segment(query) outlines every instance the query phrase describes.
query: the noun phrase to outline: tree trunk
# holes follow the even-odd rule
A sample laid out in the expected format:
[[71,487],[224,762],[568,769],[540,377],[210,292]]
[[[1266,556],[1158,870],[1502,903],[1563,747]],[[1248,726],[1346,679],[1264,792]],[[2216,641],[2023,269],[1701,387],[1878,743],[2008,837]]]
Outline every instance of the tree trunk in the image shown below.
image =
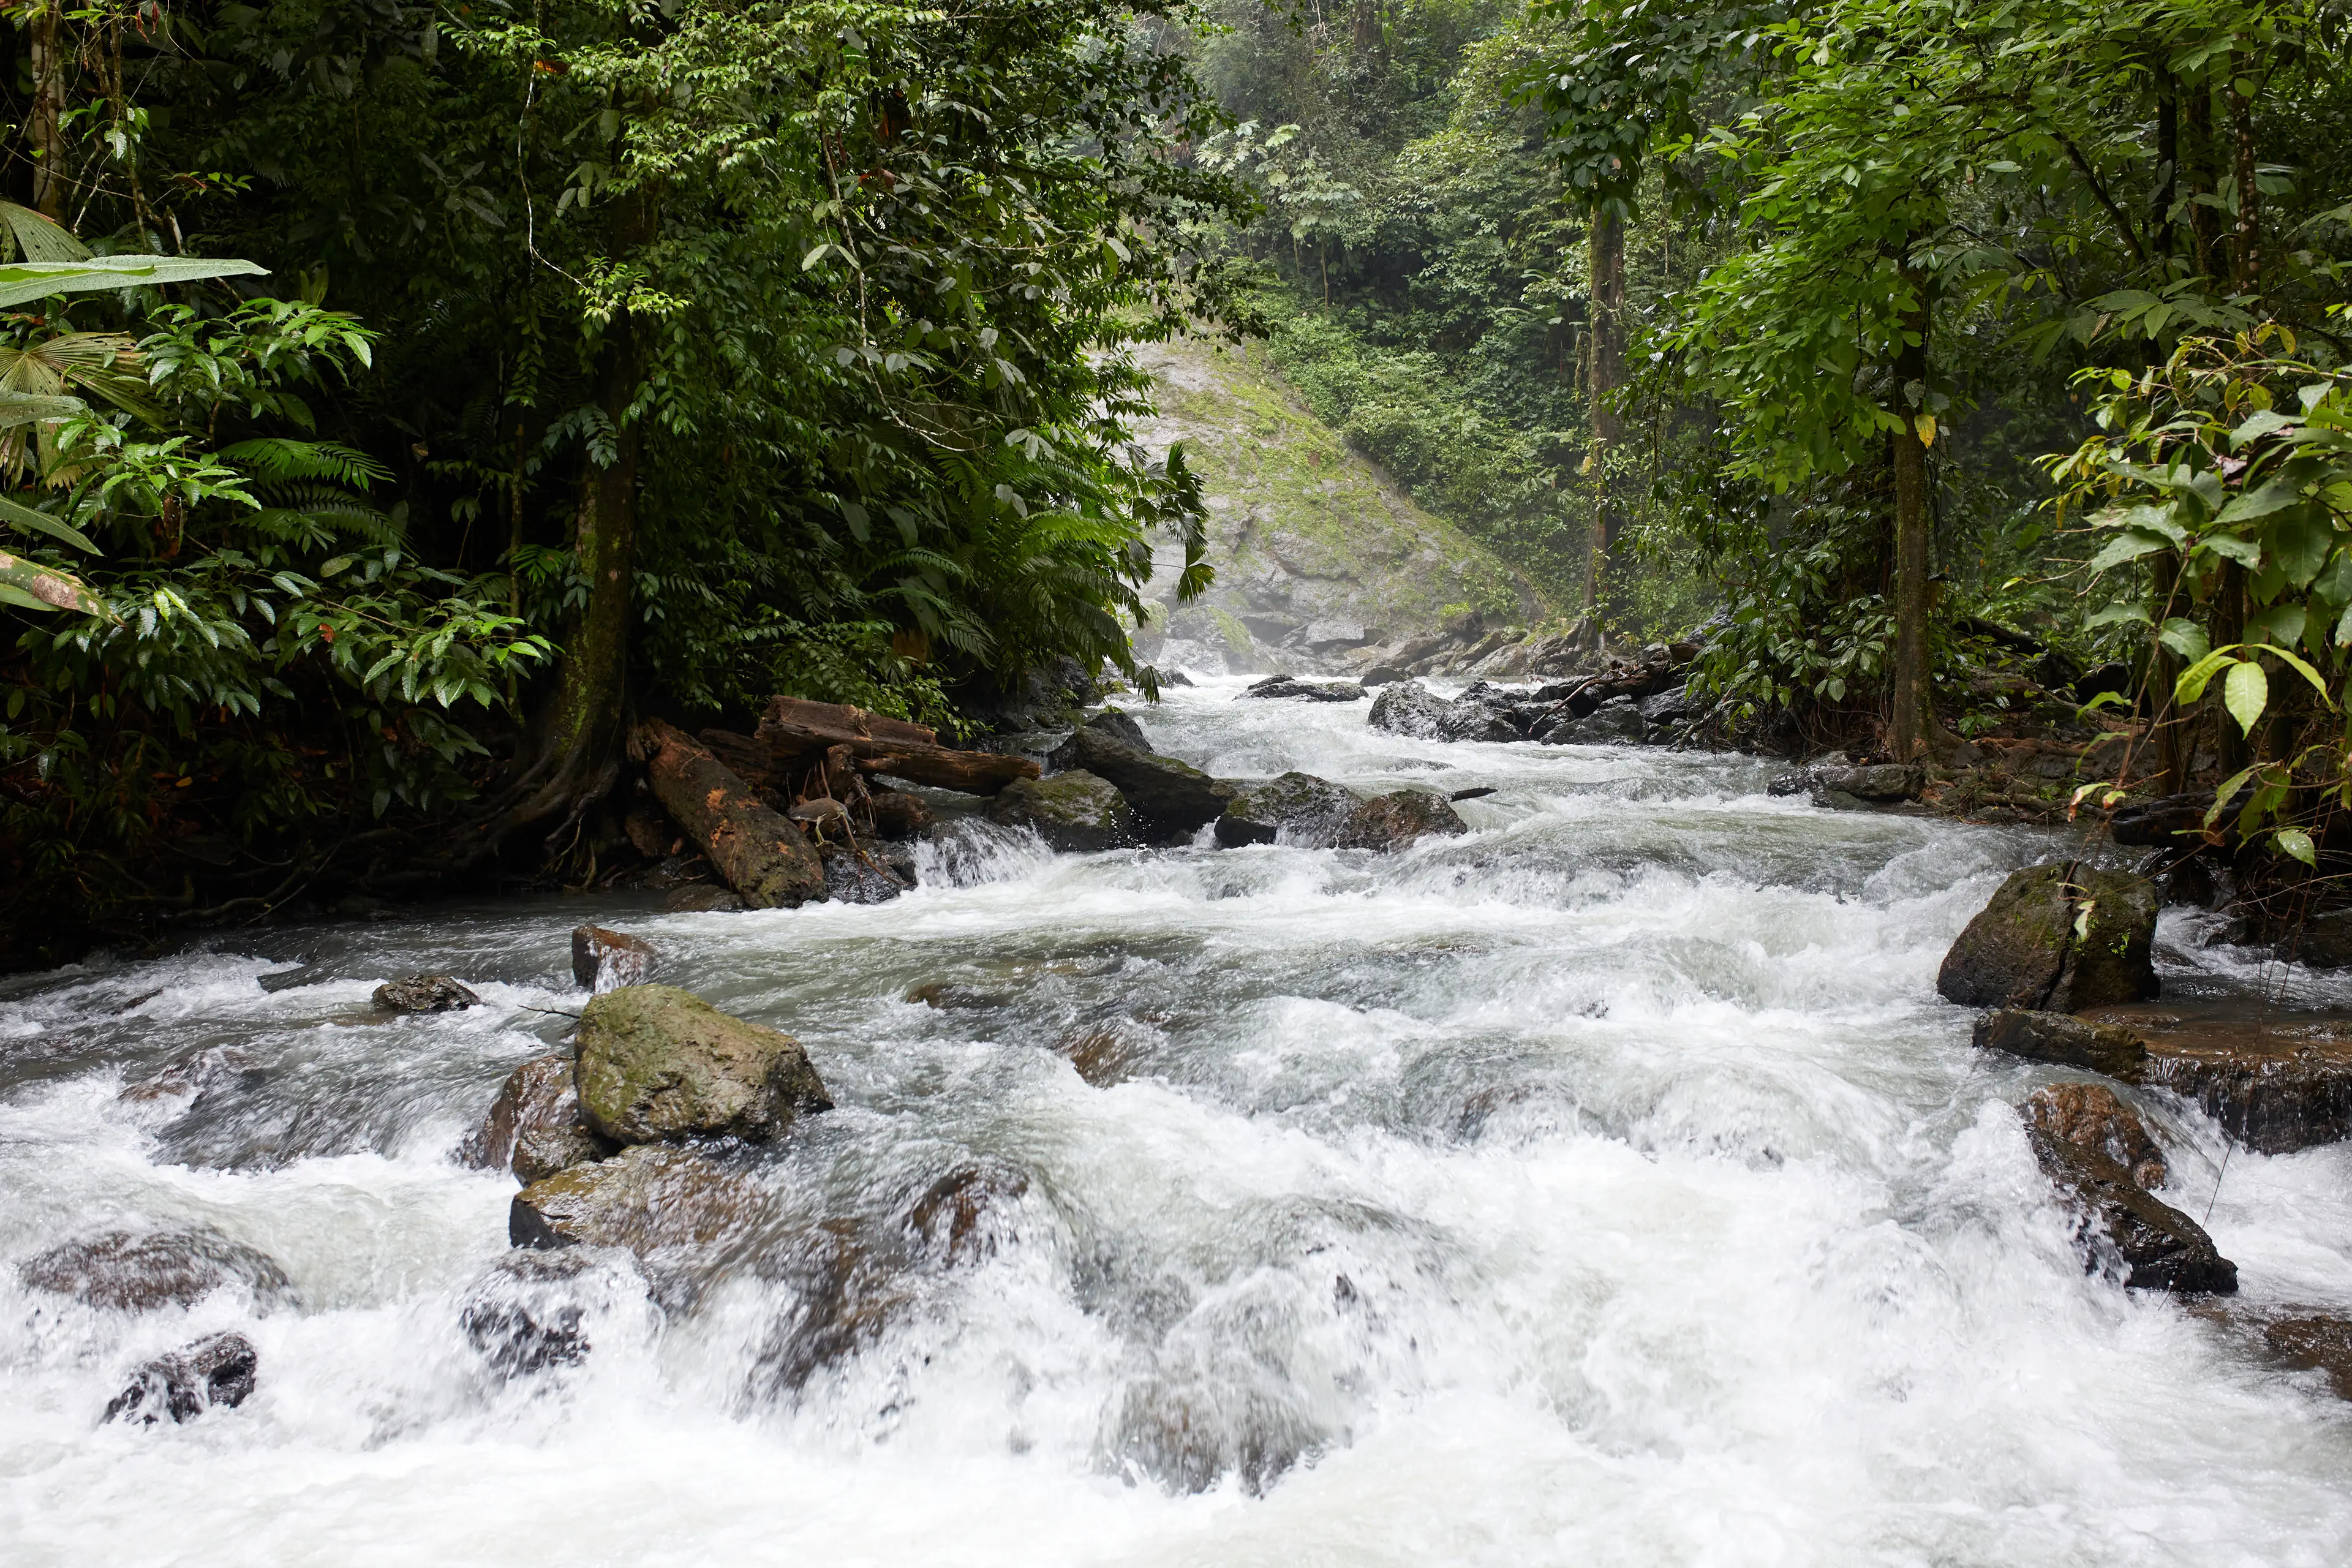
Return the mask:
[[33,16],[29,25],[32,92],[26,134],[36,154],[33,170],[33,207],[55,222],[65,223],[68,174],[63,130],[67,60],[60,5],[54,0]]
[[639,734],[653,793],[684,834],[698,846],[720,875],[751,909],[789,908],[826,896],[823,864],[798,826],[763,804],[746,784],[699,742],[657,719],[644,725]]
[[1590,236],[1591,304],[1589,404],[1592,429],[1591,459],[1593,499],[1582,606],[1590,645],[1599,643],[1600,606],[1606,567],[1613,552],[1621,522],[1610,479],[1609,462],[1622,437],[1622,418],[1612,403],[1623,384],[1624,235],[1622,218],[1606,204],[1595,210]]
[[2192,201],[2188,208],[2192,252],[2199,275],[2209,279],[2216,276],[2215,252],[2218,242],[2218,214],[2212,206],[2192,200],[2197,195],[2213,194],[2211,84],[2201,78],[2189,86],[2185,101],[2186,133],[2183,139],[2181,164],[2189,175]]
[[1906,267],[1903,279],[1916,303],[1903,317],[1906,341],[1895,363],[1896,408],[1905,424],[1893,439],[1895,519],[1894,600],[1895,639],[1890,710],[1891,746],[1896,763],[1910,763],[1933,724],[1927,648],[1929,551],[1927,458],[1927,445],[1921,429],[1927,394],[1928,313],[1925,279]]
[[2231,56],[2232,73],[2227,89],[2231,135],[2231,159],[2238,206],[2231,243],[2232,283],[2238,293],[2257,293],[2261,285],[2260,223],[2261,200],[2256,174],[2256,153],[2250,99],[2241,94],[2236,85],[2255,68],[2253,61],[2241,52]]

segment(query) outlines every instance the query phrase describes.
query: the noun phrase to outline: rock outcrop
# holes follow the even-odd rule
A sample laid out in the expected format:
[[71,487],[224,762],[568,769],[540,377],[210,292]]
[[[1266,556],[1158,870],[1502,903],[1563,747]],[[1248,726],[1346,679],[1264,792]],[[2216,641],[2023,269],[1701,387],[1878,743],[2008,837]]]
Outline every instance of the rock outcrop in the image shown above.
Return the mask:
[[764,1196],[755,1182],[698,1152],[667,1145],[643,1144],[625,1149],[610,1160],[576,1166],[522,1189],[514,1198],[509,1212],[509,1242],[519,1247],[551,1249],[578,1245],[623,1247],[640,1256],[686,1253],[708,1247],[748,1227],[764,1209]]
[[1232,782],[1215,779],[1190,765],[1151,751],[1127,733],[1134,721],[1111,709],[1079,727],[1049,759],[1057,771],[1084,771],[1108,782],[1125,797],[1142,836],[1159,841],[1182,838],[1221,816],[1239,789]]
[[1977,1048],[1999,1050],[2034,1060],[2100,1072],[2128,1083],[2141,1082],[2148,1053],[2143,1040],[2130,1029],[2117,1025],[2098,1023],[2064,1014],[2014,1008],[1997,1010],[1979,1016],[1972,1039]]
[[1215,838],[1225,847],[1276,842],[1279,838],[1307,848],[1335,846],[1347,823],[1363,801],[1354,791],[1313,775],[1293,771],[1238,793],[1215,824]]
[[2038,1132],[2099,1152],[2126,1170],[2136,1184],[2151,1193],[2164,1184],[2168,1173],[2166,1160],[2138,1115],[2105,1086],[2086,1081],[2042,1086],[2031,1093],[2021,1109],[2028,1126]]
[[1335,841],[1339,847],[1392,850],[1403,848],[1427,836],[1455,836],[1467,832],[1467,826],[1444,796],[1428,790],[1406,788],[1365,800],[1352,812],[1340,829]]
[[2063,1012],[2153,998],[2158,990],[2152,956],[2158,895],[2149,881],[2076,861],[2057,861],[2013,872],[1949,949],[1938,972],[1937,989],[1949,1001],[1970,1006]]
[[2199,1223],[2151,1196],[2134,1182],[2130,1172],[2101,1152],[2033,1129],[2027,1135],[2040,1165],[2078,1215],[2077,1239],[2085,1247],[2088,1268],[2119,1274],[2126,1287],[2186,1293],[2230,1293],[2237,1289],[2236,1266],[2221,1257]]
[[595,994],[649,982],[659,970],[660,953],[653,944],[632,935],[595,925],[583,925],[574,930],[572,936],[572,967],[575,983]]
[[415,973],[378,985],[371,1000],[377,1008],[403,1014],[433,1013],[464,1009],[479,1004],[479,995],[450,975],[440,973]]
[[1368,721],[1372,728],[1417,739],[1454,742],[1509,742],[1526,738],[1507,718],[1475,701],[1450,700],[1435,694],[1414,679],[1384,687],[1374,702]]
[[1138,842],[1136,816],[1123,794],[1108,780],[1082,768],[1071,768],[1037,780],[1015,780],[991,800],[988,816],[1002,826],[1033,831],[1053,850],[1072,852],[1101,851]]
[[526,1185],[572,1166],[604,1158],[618,1146],[595,1135],[583,1122],[576,1092],[572,1058],[564,1054],[547,1054],[521,1063],[507,1079],[482,1125],[459,1146],[458,1161],[473,1169],[508,1168]]
[[2229,1136],[2259,1153],[2278,1154],[2352,1137],[2352,1027],[2339,1020],[2276,1014],[2250,1018],[2242,1004],[2199,1005],[2192,1003],[2109,1006],[2087,1015],[2094,1024],[2129,1031],[2145,1043],[2147,1057],[2141,1082],[2174,1090],[2198,1104]]
[[726,1015],[688,992],[666,985],[639,985],[604,994],[592,999],[583,1012],[578,1037],[577,1089],[583,1120],[593,1132],[620,1144],[639,1144],[692,1136],[732,1135],[759,1141],[782,1131],[799,1113],[830,1109],[831,1102],[799,1042],[775,1030]]
[[1366,694],[1364,688],[1355,682],[1335,681],[1315,682],[1278,674],[1254,683],[1237,699],[1307,700],[1328,702],[1361,700]]
[[100,1309],[136,1312],[169,1306],[185,1307],[224,1288],[245,1294],[259,1310],[295,1300],[293,1287],[278,1265],[266,1255],[205,1226],[139,1234],[121,1229],[71,1241],[37,1255],[18,1267],[19,1280],[28,1289],[65,1296]]
[[134,1373],[130,1383],[106,1407],[103,1420],[123,1420],[150,1426],[167,1419],[176,1424],[190,1420],[212,1408],[238,1406],[257,1386],[258,1358],[255,1347],[243,1334],[223,1331],[203,1338],[142,1364]]

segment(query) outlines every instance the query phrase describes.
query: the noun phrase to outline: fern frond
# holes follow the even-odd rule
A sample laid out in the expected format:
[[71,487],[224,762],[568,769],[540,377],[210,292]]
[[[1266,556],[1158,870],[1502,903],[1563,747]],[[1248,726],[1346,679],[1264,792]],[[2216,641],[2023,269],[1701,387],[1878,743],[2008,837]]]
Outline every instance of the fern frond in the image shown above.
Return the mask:
[[235,443],[220,449],[218,457],[264,482],[300,479],[325,480],[363,490],[372,483],[391,479],[390,471],[370,455],[336,442],[298,440],[281,437],[262,437]]

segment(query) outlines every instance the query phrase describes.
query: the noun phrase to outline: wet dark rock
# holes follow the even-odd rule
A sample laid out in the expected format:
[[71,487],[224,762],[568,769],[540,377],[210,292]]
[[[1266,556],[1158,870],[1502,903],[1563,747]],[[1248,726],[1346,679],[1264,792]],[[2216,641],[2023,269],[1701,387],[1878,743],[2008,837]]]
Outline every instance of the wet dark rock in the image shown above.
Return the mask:
[[1681,689],[1671,689],[1637,700],[1636,706],[1644,724],[1653,730],[1679,728],[1697,717],[1697,710],[1685,690]]
[[108,1404],[103,1418],[152,1426],[167,1419],[176,1424],[190,1420],[214,1407],[234,1407],[242,1404],[257,1387],[258,1357],[254,1346],[241,1333],[223,1332],[202,1338],[138,1367],[129,1384]]
[[297,1300],[289,1280],[274,1259],[205,1226],[141,1234],[121,1229],[71,1241],[36,1256],[18,1267],[19,1280],[28,1289],[70,1297],[92,1307],[134,1312],[171,1306],[185,1307],[221,1289],[245,1292],[259,1310]]
[[596,994],[647,983],[659,969],[660,953],[653,944],[635,936],[594,925],[576,927],[572,937],[572,966],[576,984]]
[[888,839],[908,839],[919,837],[931,826],[935,816],[929,805],[919,796],[906,791],[882,790],[870,795],[868,803],[876,834]]
[[410,975],[379,985],[373,994],[373,1003],[378,1008],[404,1014],[436,1013],[467,1008],[479,1004],[478,994],[448,974],[421,973]]
[[1339,847],[1387,850],[1402,849],[1427,836],[1451,836],[1467,833],[1467,826],[1444,796],[1428,790],[1406,788],[1365,800],[1352,812],[1334,840]]
[[582,1362],[592,1350],[591,1310],[621,1291],[642,1292],[643,1282],[589,1249],[567,1247],[559,1250],[519,1249],[509,1253],[468,1289],[459,1307],[459,1329],[493,1370],[508,1379]]
[[909,1206],[906,1226],[929,1255],[950,1267],[978,1260],[995,1253],[1008,1212],[1028,1191],[1028,1179],[1021,1171],[992,1162],[963,1166],[935,1182]]
[[917,884],[913,854],[903,847],[871,842],[863,845],[824,844],[818,851],[825,874],[829,898],[836,902],[874,905],[898,898]]
[[2247,1018],[2239,1005],[2210,1008],[2154,1005],[2102,1008],[2089,1015],[2094,1022],[2132,1029],[2146,1041],[2148,1055],[2141,1081],[2173,1090],[2198,1104],[2229,1136],[2259,1153],[2279,1154],[2352,1137],[2352,1021],[2275,1014]]
[[1132,721],[1116,710],[1108,710],[1077,730],[1051,757],[1054,767],[1062,771],[1082,770],[1108,782],[1125,797],[1143,835],[1159,840],[1187,836],[1219,817],[1238,790],[1234,784],[1213,778],[1188,764],[1150,751],[1145,745],[1126,737],[1116,720],[1132,728]]
[[1497,786],[1473,786],[1449,792],[1447,798],[1451,803],[1487,797],[1498,793]]
[[720,885],[709,883],[693,883],[675,889],[665,897],[664,908],[670,912],[740,912],[746,907],[740,896]]
[[2137,1112],[2103,1084],[2071,1082],[2041,1087],[2031,1093],[2020,1110],[2030,1128],[2054,1138],[2099,1152],[2126,1170],[2137,1185],[2152,1192],[2162,1185],[2168,1173],[2165,1158]]
[[1334,844],[1363,799],[1353,791],[1317,776],[1293,771],[1239,793],[1215,825],[1215,840],[1224,847],[1273,842],[1286,835],[1289,843],[1320,848]]
[[2148,880],[2072,860],[2027,868],[2012,874],[1950,947],[1939,969],[1937,989],[1947,999],[1963,1005],[2063,1012],[2153,998],[2159,989],[2151,959],[2158,896]]
[[643,1258],[697,1252],[751,1228],[766,1212],[766,1197],[756,1183],[704,1154],[675,1146],[643,1144],[628,1148],[606,1161],[575,1166],[521,1189],[510,1204],[509,1238],[514,1247],[551,1250],[576,1245],[623,1247]]
[[950,982],[929,982],[910,987],[904,994],[903,1000],[941,1010],[984,1010],[1007,1005],[1012,999],[1008,996]]
[[988,816],[1002,826],[1034,831],[1052,849],[1066,852],[1096,852],[1135,843],[1138,837],[1136,818],[1124,795],[1108,780],[1083,769],[1072,769],[1034,780],[1014,780],[990,801]]
[[908,1298],[882,1262],[848,1222],[835,1221],[814,1226],[763,1251],[757,1265],[761,1277],[782,1287],[789,1306],[773,1324],[754,1360],[753,1384],[769,1398],[788,1398],[798,1394],[815,1375],[874,1342]]
[[1055,1041],[1052,1049],[1070,1061],[1081,1079],[1094,1088],[1107,1088],[1128,1078],[1137,1053],[1131,1041],[1117,1027],[1076,1029],[1066,1033]]
[[667,985],[637,985],[597,995],[583,1010],[578,1037],[577,1089],[584,1121],[594,1132],[620,1143],[637,1144],[696,1135],[735,1135],[759,1141],[782,1131],[801,1113],[831,1109],[831,1102],[799,1042],[777,1031],[722,1013],[689,993]]
[[1368,689],[1394,684],[1410,679],[1406,672],[1393,666],[1383,664],[1374,666],[1363,673],[1360,679],[1361,687]]
[[1646,738],[1647,727],[1635,700],[1629,696],[1617,696],[1601,702],[1588,714],[1548,728],[1539,738],[1550,744],[1639,744]]
[[2292,1368],[2324,1372],[2336,1398],[2352,1401],[2352,1321],[2332,1316],[2305,1316],[2276,1320],[2263,1325],[2263,1336],[2270,1348]]
[[221,1087],[257,1088],[266,1081],[267,1072],[243,1049],[234,1045],[215,1045],[184,1053],[147,1078],[127,1085],[118,1098],[134,1103],[186,1096],[197,1098]]
[[2111,841],[2123,846],[2175,846],[2180,841],[2177,836],[2200,830],[2215,797],[2211,789],[2174,795],[2124,805],[2116,812],[2108,823]]
[[1190,688],[1196,684],[1182,669],[1171,669],[1163,671],[1154,671],[1158,682],[1160,686],[1171,688]]
[[[1153,750],[1147,734],[1132,715],[1120,708],[1108,707],[1089,716],[1078,729],[1149,752]],[[1063,760],[1063,753],[1070,751],[1077,737],[1076,732],[1049,756],[1050,764],[1058,769],[1077,764]]]
[[1523,738],[1517,727],[1479,702],[1460,703],[1442,698],[1414,679],[1385,687],[1374,702],[1368,719],[1369,727],[1413,738],[1451,742],[1470,741],[1510,742]]
[[257,984],[266,994],[274,994],[286,990],[320,983],[329,977],[325,966],[319,964],[305,964],[296,968],[268,973],[258,977]]
[[1316,682],[1299,679],[1286,675],[1276,675],[1255,682],[1236,699],[1283,700],[1335,702],[1361,700],[1366,694],[1364,688],[1355,682],[1339,681]]
[[2023,1009],[2000,1009],[1979,1016],[1972,1039],[1978,1048],[1998,1050],[2035,1060],[2100,1072],[2131,1084],[2141,1081],[2148,1051],[2140,1037],[2128,1028],[2058,1013]]
[[1867,802],[1888,803],[1916,798],[1924,782],[1919,769],[1892,763],[1853,766],[1822,768],[1811,771],[1810,785],[1817,791],[1837,791]]
[[2339,909],[2309,916],[2284,935],[2277,945],[2283,956],[2313,968],[2352,968],[2352,909]]
[[2089,1268],[2119,1273],[2126,1287],[2179,1292],[2231,1293],[2237,1289],[2236,1267],[2221,1256],[2198,1222],[2150,1195],[2135,1183],[2128,1170],[2101,1152],[2029,1128],[2027,1135],[2040,1165],[2079,1215],[2078,1240],[2085,1245]]
[[572,1059],[566,1054],[549,1054],[522,1062],[509,1077],[481,1126],[458,1147],[459,1163],[475,1169],[509,1168],[526,1185],[574,1165],[604,1158],[617,1147],[591,1131],[583,1121],[575,1089]]

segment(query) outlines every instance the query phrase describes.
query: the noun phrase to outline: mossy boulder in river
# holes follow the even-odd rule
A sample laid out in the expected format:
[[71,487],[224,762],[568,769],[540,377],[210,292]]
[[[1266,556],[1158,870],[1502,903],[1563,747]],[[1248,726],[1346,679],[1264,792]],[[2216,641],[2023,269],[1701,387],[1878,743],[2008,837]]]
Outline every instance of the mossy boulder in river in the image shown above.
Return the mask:
[[765,1212],[762,1191],[750,1178],[699,1152],[674,1147],[639,1146],[625,1150],[612,1160],[576,1166],[522,1189],[509,1205],[509,1241],[518,1247],[557,1248],[575,1245],[621,1247],[640,1256],[690,1256],[749,1227]]
[[1425,789],[1404,788],[1361,802],[1339,830],[1336,841],[1339,847],[1381,850],[1402,849],[1426,836],[1457,836],[1467,832],[1467,826],[1445,797]]
[[1050,758],[1055,769],[1085,772],[1108,782],[1125,797],[1142,833],[1156,839],[1181,838],[1219,817],[1240,790],[1234,783],[1214,778],[1182,762],[1159,754],[1129,735],[1141,733],[1128,716],[1111,709],[1080,727]]
[[1950,947],[1938,972],[1937,989],[1948,1000],[1966,1005],[2063,1012],[2153,998],[2159,991],[2151,956],[2158,903],[2155,887],[2146,879],[2074,861],[2058,861],[2022,869],[2012,874]]
[[1237,795],[1215,823],[1216,842],[1226,847],[1274,842],[1286,832],[1289,843],[1308,847],[1324,847],[1332,845],[1353,813],[1364,801],[1354,791],[1313,775],[1294,771],[1246,789]]
[[726,1015],[689,993],[667,985],[637,985],[597,995],[583,1008],[579,1034],[577,1089],[583,1119],[593,1131],[619,1143],[637,1144],[698,1135],[733,1135],[763,1140],[783,1130],[801,1111],[830,1109],[831,1101],[799,1043],[780,1032]]
[[1102,850],[1136,842],[1136,823],[1129,803],[1118,788],[1104,778],[1083,769],[1074,769],[1036,780],[1014,780],[991,800],[988,816],[1002,826],[1033,830],[1055,850],[1083,852]]

